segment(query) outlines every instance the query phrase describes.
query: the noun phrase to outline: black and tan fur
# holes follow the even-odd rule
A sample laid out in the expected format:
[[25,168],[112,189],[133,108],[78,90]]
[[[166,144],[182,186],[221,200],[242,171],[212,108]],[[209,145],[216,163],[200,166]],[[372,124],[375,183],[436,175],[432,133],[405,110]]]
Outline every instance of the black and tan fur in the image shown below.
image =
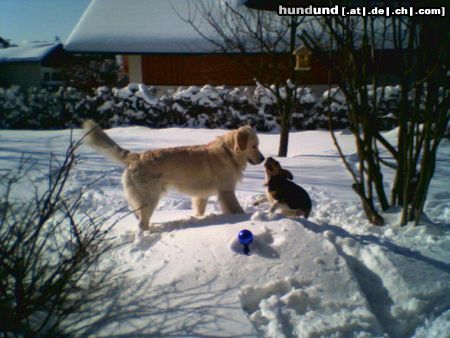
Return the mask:
[[291,172],[282,168],[279,162],[270,157],[265,161],[265,175],[266,177],[265,184],[267,188],[265,200],[269,201],[272,205],[270,212],[273,212],[278,209],[281,209],[282,213],[289,216],[303,216],[308,219],[312,206],[311,200],[307,192],[301,187],[293,182],[293,176]]

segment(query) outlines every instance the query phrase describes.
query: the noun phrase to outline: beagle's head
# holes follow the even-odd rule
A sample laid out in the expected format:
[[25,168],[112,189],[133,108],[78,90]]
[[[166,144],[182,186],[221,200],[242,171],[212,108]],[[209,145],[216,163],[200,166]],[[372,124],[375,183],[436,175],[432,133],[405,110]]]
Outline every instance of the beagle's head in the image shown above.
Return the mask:
[[273,157],[268,157],[265,162],[264,167],[265,165],[266,176],[269,178],[276,176],[281,176],[291,180],[293,179],[293,176],[291,172],[282,168],[279,162],[272,158]]

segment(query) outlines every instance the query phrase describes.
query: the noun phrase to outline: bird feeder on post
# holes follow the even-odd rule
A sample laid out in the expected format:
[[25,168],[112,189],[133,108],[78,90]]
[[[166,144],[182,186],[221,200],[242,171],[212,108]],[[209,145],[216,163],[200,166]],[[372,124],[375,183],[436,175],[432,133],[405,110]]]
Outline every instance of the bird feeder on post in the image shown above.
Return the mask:
[[296,62],[295,69],[297,71],[310,71],[311,69],[311,60],[312,52],[307,48],[303,46],[298,48],[293,52],[293,56],[294,54],[296,58]]

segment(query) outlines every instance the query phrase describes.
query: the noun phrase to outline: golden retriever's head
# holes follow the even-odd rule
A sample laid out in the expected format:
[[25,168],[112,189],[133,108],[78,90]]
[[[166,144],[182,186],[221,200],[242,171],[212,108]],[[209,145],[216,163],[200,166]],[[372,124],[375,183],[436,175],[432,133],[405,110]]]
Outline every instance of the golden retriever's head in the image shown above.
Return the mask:
[[288,179],[292,180],[293,176],[291,172],[282,168],[279,162],[272,158],[272,157],[268,157],[264,165],[265,167],[266,174],[268,178],[276,176],[282,176],[287,178]]
[[240,154],[244,155],[248,163],[255,165],[263,162],[265,158],[259,150],[259,140],[255,131],[249,126],[245,126],[233,131],[233,135],[234,151],[236,154]]
[[240,163],[242,160],[245,167],[245,161],[255,165],[263,162],[265,158],[259,150],[259,141],[256,132],[249,126],[245,126],[232,131],[225,134],[220,137],[221,140],[226,146],[239,160]]

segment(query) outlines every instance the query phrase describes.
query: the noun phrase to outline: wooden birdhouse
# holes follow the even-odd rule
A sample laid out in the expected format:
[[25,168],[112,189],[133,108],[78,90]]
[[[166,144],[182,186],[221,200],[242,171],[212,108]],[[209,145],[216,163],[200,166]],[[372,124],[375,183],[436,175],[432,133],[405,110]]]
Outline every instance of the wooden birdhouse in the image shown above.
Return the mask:
[[296,63],[295,70],[298,71],[307,71],[311,70],[311,58],[312,54],[311,51],[307,48],[302,46],[298,48],[293,52],[293,56],[294,54],[296,58]]

